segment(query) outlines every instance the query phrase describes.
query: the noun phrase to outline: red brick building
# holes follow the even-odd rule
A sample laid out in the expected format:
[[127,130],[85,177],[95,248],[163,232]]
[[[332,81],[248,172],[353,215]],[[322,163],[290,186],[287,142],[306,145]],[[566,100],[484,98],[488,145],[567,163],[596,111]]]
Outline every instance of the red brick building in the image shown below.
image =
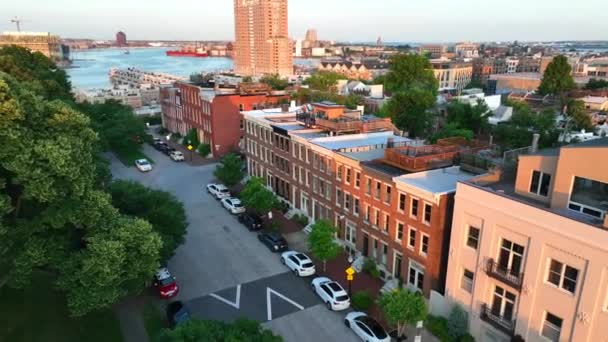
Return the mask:
[[186,135],[192,128],[196,129],[200,141],[210,145],[213,157],[220,157],[239,147],[242,136],[240,111],[253,110],[274,107],[281,101],[286,101],[288,97],[283,92],[274,92],[268,87],[258,84],[243,84],[235,88],[205,88],[186,82],[176,82],[173,86],[163,87],[160,92],[162,110],[163,126],[171,132]]

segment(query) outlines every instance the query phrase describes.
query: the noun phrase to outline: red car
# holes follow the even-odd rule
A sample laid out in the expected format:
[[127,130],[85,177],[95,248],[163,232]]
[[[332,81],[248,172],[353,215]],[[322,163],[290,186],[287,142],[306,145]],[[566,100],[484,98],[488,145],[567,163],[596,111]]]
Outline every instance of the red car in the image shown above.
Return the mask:
[[154,286],[158,288],[159,294],[161,298],[170,298],[175,296],[178,294],[179,290],[175,277],[172,276],[167,268],[160,268],[154,277]]

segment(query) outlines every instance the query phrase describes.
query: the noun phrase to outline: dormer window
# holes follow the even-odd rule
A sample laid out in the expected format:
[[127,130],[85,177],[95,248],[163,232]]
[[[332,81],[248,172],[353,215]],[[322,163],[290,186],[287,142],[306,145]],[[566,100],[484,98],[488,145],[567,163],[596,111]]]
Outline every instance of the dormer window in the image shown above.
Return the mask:
[[530,192],[540,196],[547,197],[549,192],[549,187],[551,179],[551,174],[541,172],[536,170],[532,172],[532,177],[530,187]]

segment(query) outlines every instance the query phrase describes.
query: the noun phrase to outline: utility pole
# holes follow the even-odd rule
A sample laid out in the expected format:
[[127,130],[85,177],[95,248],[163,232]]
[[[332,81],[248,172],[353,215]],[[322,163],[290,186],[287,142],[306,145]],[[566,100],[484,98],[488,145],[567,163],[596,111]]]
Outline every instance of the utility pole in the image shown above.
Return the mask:
[[15,23],[17,28],[17,31],[20,32],[21,32],[20,23],[21,25],[22,20],[20,20],[16,15],[12,20],[11,18],[11,23]]

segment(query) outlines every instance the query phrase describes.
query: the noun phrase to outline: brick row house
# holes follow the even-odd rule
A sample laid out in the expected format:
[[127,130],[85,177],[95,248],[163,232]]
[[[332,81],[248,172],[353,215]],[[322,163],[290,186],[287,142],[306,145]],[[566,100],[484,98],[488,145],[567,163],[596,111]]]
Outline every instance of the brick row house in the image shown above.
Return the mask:
[[304,213],[313,220],[328,219],[338,228],[338,239],[347,251],[352,252],[359,261],[365,256],[375,259],[380,267],[383,278],[396,287],[400,278],[407,287],[421,291],[427,298],[432,290],[443,293],[447,266],[447,251],[454,192],[458,181],[476,176],[452,165],[456,154],[472,147],[461,142],[445,141],[443,146],[426,146],[395,134],[395,128],[389,120],[359,113],[331,103],[318,103],[301,107],[248,111],[243,112],[245,147],[249,175],[265,178],[268,186],[294,208]]
[[257,84],[242,84],[233,88],[204,88],[191,83],[181,81],[169,86],[161,87],[160,94],[162,111],[163,127],[174,133],[187,134],[192,128],[196,129],[200,141],[210,145],[212,156],[220,157],[240,147],[242,136],[240,111],[257,109],[276,106],[280,101],[284,101],[288,97],[282,92],[273,91],[265,85]]

